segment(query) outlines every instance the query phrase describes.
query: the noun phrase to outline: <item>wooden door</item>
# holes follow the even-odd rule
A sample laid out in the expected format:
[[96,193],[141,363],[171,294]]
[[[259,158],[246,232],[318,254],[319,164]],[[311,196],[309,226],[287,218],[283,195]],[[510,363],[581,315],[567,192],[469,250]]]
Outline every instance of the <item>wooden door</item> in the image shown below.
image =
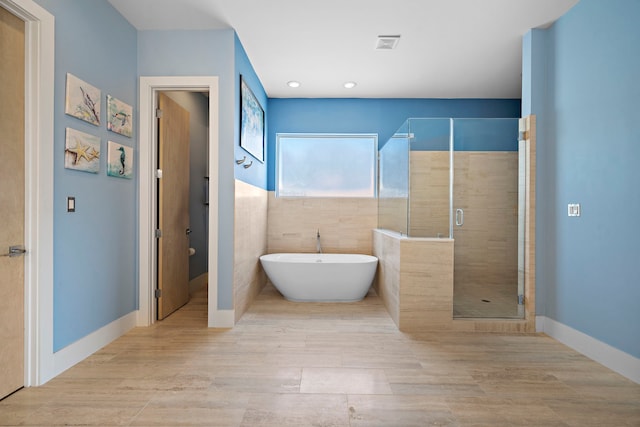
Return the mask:
[[189,296],[189,169],[189,113],[166,95],[160,92],[157,105],[161,111],[158,129],[158,137],[159,168],[162,172],[162,176],[158,181],[158,222],[161,235],[158,239],[158,287],[160,294],[157,307],[158,319],[163,319],[188,302]]
[[25,25],[23,21],[0,7],[0,157],[2,161],[0,168],[0,216],[2,223],[0,230],[0,287],[0,399],[24,386],[24,259],[22,255],[8,257],[9,246],[21,246],[24,242],[25,190],[24,123]]

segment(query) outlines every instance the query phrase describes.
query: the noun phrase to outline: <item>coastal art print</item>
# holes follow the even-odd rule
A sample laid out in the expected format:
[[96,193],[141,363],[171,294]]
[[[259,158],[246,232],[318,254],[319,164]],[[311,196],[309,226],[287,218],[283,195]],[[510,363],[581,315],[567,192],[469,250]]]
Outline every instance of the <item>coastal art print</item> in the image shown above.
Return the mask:
[[125,146],[112,141],[108,141],[107,166],[107,175],[110,176],[131,179],[133,176],[133,148]]
[[66,96],[65,113],[90,123],[97,126],[100,126],[100,115],[101,91],[71,74],[67,72],[66,91]]
[[264,160],[264,112],[257,99],[242,77],[241,78],[241,118],[240,141],[240,146],[262,163]]
[[111,131],[128,137],[132,137],[132,107],[129,105],[107,94],[107,128]]
[[66,128],[65,159],[65,168],[77,170],[92,173],[99,173],[100,146],[100,138],[71,128]]

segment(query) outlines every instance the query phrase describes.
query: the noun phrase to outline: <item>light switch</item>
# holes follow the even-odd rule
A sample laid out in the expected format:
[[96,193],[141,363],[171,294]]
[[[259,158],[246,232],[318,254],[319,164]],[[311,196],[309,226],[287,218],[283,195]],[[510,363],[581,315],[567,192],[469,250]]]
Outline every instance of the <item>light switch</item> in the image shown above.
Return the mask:
[[571,217],[579,217],[581,214],[581,208],[580,204],[574,204],[576,203],[572,204],[568,204],[568,216]]
[[67,212],[75,212],[75,197],[67,197]]

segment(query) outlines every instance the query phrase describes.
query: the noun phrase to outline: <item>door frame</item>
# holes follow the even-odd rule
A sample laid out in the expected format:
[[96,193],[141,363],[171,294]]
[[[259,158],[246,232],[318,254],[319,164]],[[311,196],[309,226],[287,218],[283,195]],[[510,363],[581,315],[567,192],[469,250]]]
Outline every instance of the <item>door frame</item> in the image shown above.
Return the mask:
[[0,0],[0,5],[25,22],[25,196],[25,246],[29,252],[25,255],[25,381],[25,386],[34,386],[43,384],[56,375],[53,348],[53,259],[54,127],[54,78],[55,20],[51,14],[32,0]]
[[219,148],[219,96],[217,76],[141,76],[139,83],[140,134],[139,143],[139,297],[139,307],[137,319],[138,326],[149,326],[157,320],[157,313],[154,294],[157,279],[157,246],[154,231],[157,227],[157,217],[155,209],[158,200],[156,183],[157,147],[157,129],[155,117],[158,92],[171,90],[184,91],[209,91],[209,200],[212,202],[208,213],[209,231],[208,242],[208,327],[227,327],[222,316],[218,312],[218,198],[219,176],[218,170]]

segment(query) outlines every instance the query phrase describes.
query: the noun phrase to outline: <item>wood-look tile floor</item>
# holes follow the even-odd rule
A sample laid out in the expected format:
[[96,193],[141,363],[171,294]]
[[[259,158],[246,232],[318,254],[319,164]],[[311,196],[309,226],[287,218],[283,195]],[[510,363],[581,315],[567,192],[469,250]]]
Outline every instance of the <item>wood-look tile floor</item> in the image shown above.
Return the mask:
[[379,300],[373,293],[360,303],[334,304],[293,303],[286,301],[268,286],[232,330],[206,329],[206,294],[202,291],[183,309],[152,327],[133,330],[43,386],[20,391],[0,402],[0,425],[94,425],[169,426],[190,425],[219,426],[458,426],[640,426],[640,386],[545,336],[466,333],[432,333],[412,336],[398,331]]

